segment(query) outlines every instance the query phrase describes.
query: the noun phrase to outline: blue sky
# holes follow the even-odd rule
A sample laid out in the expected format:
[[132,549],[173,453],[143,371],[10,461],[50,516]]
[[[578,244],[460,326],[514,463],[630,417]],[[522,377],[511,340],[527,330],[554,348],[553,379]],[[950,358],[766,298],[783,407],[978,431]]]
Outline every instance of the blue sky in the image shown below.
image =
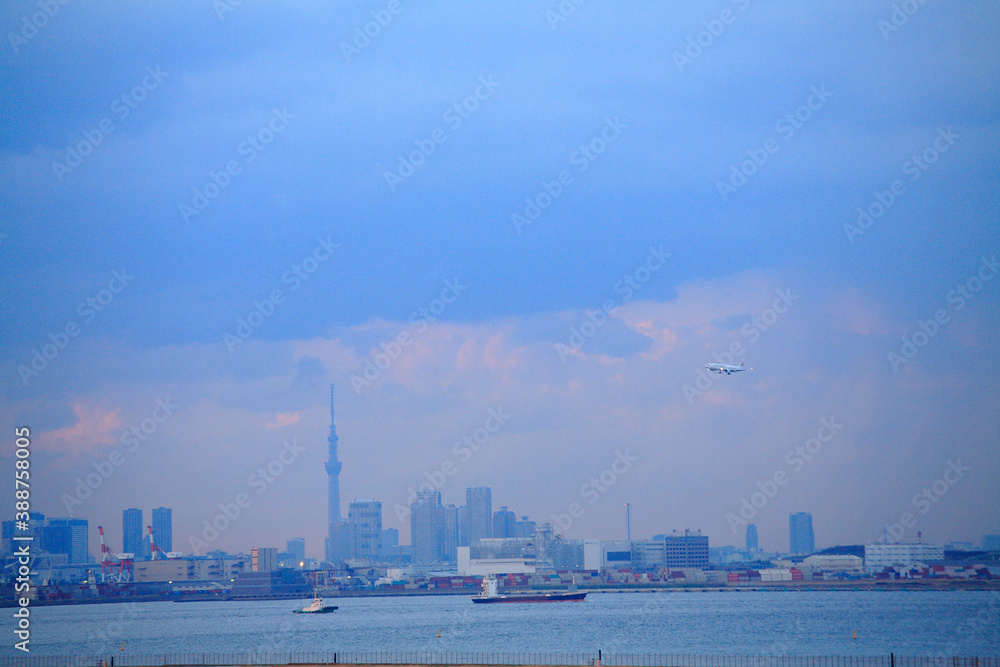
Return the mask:
[[[512,417],[442,488],[445,501],[461,504],[467,485],[491,485],[495,500],[543,522],[578,501],[587,508],[567,536],[622,537],[623,502],[632,502],[635,535],[701,527],[713,544],[741,543],[726,518],[832,415],[844,426],[755,516],[764,547],[787,548],[787,513],[812,510],[820,546],[868,541],[909,510],[929,541],[971,540],[1000,531],[997,442],[997,235],[998,8],[988,5],[908,4],[905,23],[889,1],[810,8],[787,2],[586,3],[556,22],[557,2],[419,3],[242,3],[225,12],[208,0],[154,8],[70,1],[42,20],[38,3],[12,2],[3,7],[0,260],[7,288],[0,297],[4,429],[27,423],[36,432],[34,503],[45,514],[65,515],[64,497],[168,396],[180,406],[74,513],[118,530],[121,508],[172,506],[177,550],[293,438],[306,448],[217,542],[233,551],[304,535],[311,555],[322,550],[328,384],[337,383],[343,496],[383,499],[386,526],[409,527],[392,512],[499,405]],[[700,367],[738,341],[753,372],[719,379],[690,401]],[[640,460],[590,505],[580,490],[625,448]],[[958,458],[972,468],[922,515],[913,500]],[[887,356],[943,309],[945,321],[907,363],[893,365]],[[411,341],[370,385],[351,381],[402,333]],[[280,299],[244,343],[226,346],[226,336],[272,295]],[[20,371],[70,323],[76,332],[36,376]],[[608,299],[614,310],[570,356],[558,351]],[[432,318],[419,315],[456,279],[463,289]],[[515,222],[532,201],[558,192],[528,225]],[[780,289],[796,297],[783,313],[770,312]],[[844,228],[883,206],[864,233]],[[644,275],[651,247],[670,258]],[[88,154],[74,167],[69,148],[81,145]],[[188,216],[208,187],[205,209]]]

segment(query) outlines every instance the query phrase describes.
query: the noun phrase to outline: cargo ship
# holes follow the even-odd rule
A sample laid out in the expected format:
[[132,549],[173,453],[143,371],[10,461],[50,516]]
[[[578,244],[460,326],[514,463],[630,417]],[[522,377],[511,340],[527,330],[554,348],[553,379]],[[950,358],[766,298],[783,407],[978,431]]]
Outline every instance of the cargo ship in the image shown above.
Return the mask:
[[535,602],[580,601],[585,599],[587,592],[574,591],[541,593],[515,593],[502,595],[498,593],[498,583],[495,575],[487,575],[483,578],[482,591],[478,596],[471,597],[474,603],[502,603]]

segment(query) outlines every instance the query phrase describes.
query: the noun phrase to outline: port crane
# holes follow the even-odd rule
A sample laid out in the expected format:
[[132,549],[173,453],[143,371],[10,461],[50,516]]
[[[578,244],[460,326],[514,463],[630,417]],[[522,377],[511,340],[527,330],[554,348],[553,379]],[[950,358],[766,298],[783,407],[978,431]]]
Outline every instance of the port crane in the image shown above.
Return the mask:
[[165,552],[155,543],[153,531],[151,526],[147,524],[147,528],[150,542],[151,554],[151,560],[156,560],[156,556],[158,552],[162,559],[176,559],[183,555],[181,552]]
[[157,553],[159,553],[163,559],[166,559],[167,557],[166,553],[162,551],[162,549],[155,544],[152,527],[148,524],[147,528],[149,536],[151,551],[151,560],[156,560]]
[[102,559],[101,574],[103,582],[109,579],[115,583],[122,583],[130,581],[132,577],[134,569],[134,554],[128,553],[119,554],[115,552],[106,545],[102,526],[98,526],[101,541]]

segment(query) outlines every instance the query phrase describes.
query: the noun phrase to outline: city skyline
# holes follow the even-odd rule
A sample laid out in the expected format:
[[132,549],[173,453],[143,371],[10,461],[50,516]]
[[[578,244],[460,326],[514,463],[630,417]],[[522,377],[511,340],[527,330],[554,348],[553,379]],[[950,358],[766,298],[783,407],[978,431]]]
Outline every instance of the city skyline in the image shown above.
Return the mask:
[[[468,534],[468,507],[442,503],[440,491],[421,491],[410,511],[427,503],[430,513],[416,520],[424,525],[423,549],[413,562],[419,564],[454,562],[454,547],[475,544]],[[793,512],[788,515],[787,530],[789,549],[779,548],[780,537],[775,537],[776,542],[759,545],[756,524],[747,524],[742,550],[735,539],[732,544],[715,542],[711,549],[733,549],[748,553],[802,555],[819,552],[834,546],[856,546],[876,544],[901,545],[926,543],[920,530],[910,540],[902,539],[887,525],[880,538],[863,542],[816,545],[811,512]],[[349,516],[343,523],[345,543],[337,559],[359,558],[374,561],[396,559],[397,553],[382,544],[387,530],[394,532],[398,545],[398,528],[382,529],[383,506],[380,500],[360,498],[349,503]],[[547,523],[533,520],[528,514],[521,517],[504,505],[491,514],[489,537],[531,537]],[[981,539],[938,541],[939,548],[962,550],[995,550],[1000,534],[982,534]],[[297,537],[285,540],[286,551],[321,562],[326,556],[304,554],[305,538]],[[172,510],[161,506],[152,510],[165,529],[153,532],[172,539],[171,520]],[[142,509],[132,508],[122,511],[123,534],[142,519]],[[45,517],[45,525],[64,526],[80,524],[87,529],[88,519]],[[477,502],[492,495],[491,487],[469,487],[464,496]],[[143,531],[139,551],[133,552],[137,560],[151,560],[149,536]],[[71,537],[75,552],[86,553],[89,536],[74,530]],[[568,540],[597,539],[603,542],[624,542],[624,538],[581,535]],[[669,537],[669,533],[632,537],[636,544]],[[689,534],[689,529],[672,529],[673,536]],[[548,534],[566,538],[560,533],[549,523]],[[249,548],[244,545],[231,553],[249,553]],[[5,531],[13,529],[13,521],[5,521]],[[156,546],[165,552],[172,551],[158,541]],[[497,535],[498,525],[504,526],[502,535]],[[412,541],[405,545],[414,553]],[[186,556],[206,554],[180,552]],[[93,561],[101,561],[99,551]],[[698,529],[692,534],[703,535]],[[114,530],[104,532],[113,536]],[[108,541],[113,551],[118,550]]]

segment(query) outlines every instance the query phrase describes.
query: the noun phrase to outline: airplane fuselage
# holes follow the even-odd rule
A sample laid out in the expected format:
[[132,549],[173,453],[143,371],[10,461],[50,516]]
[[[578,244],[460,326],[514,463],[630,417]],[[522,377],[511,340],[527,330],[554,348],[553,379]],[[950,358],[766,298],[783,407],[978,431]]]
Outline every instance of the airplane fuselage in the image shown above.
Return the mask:
[[727,374],[749,370],[742,365],[736,366],[714,363],[705,363],[705,369],[711,372],[716,372],[720,374],[724,373]]

